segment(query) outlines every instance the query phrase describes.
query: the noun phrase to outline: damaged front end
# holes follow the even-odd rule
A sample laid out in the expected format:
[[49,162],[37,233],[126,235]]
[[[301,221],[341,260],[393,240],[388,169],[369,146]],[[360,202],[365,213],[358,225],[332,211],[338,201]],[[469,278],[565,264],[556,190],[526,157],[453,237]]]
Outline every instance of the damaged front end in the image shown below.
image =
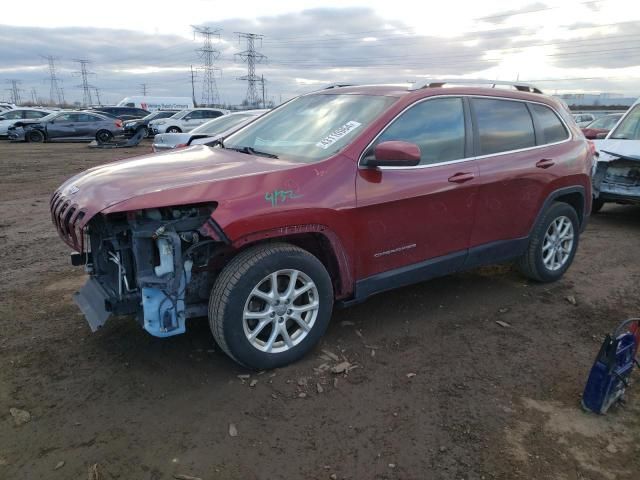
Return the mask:
[[594,198],[599,198],[604,201],[624,203],[640,204],[640,157],[619,154],[603,150],[601,151],[609,157],[604,161],[598,161],[596,169],[593,178],[593,192]]
[[154,336],[164,337],[185,333],[186,319],[206,315],[208,297],[215,275],[215,267],[211,260],[224,251],[226,237],[211,218],[215,203],[148,209],[131,212],[95,215],[76,236],[82,235],[82,241],[78,242],[80,253],[72,255],[72,263],[84,266],[90,277],[86,284],[74,295],[74,300],[85,316],[92,330],[96,331],[113,315],[135,315],[144,329]]

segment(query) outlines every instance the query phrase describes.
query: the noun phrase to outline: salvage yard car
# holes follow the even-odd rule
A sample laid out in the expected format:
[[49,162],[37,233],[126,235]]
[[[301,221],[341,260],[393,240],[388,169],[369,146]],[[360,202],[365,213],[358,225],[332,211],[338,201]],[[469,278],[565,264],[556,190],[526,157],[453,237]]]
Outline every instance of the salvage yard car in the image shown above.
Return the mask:
[[92,168],[67,180],[50,198],[52,220],[62,240],[75,251],[71,263],[84,266],[90,278],[74,298],[94,332],[113,315],[135,315],[144,330],[162,338],[185,332],[187,318],[207,316],[216,342],[232,359],[252,369],[274,368],[295,361],[311,349],[325,332],[335,303],[349,307],[380,292],[486,264],[515,260],[525,276],[541,283],[559,280],[571,265],[591,207],[592,149],[563,105],[534,87],[490,81],[494,88],[466,85],[450,86],[444,81],[424,81],[410,86],[386,85],[331,88],[303,95],[267,113],[214,148],[198,146],[130,159]]
[[132,137],[140,130],[142,130],[145,138],[151,136],[153,132],[149,127],[149,123],[153,120],[168,118],[179,112],[176,110],[157,110],[142,118],[126,121],[123,125],[125,137]]
[[24,120],[37,120],[42,118],[51,113],[51,111],[33,108],[19,108],[6,111],[0,113],[0,136],[8,136],[8,128],[18,122]]
[[18,122],[8,129],[9,139],[16,141],[42,142],[49,141],[90,141],[94,139],[103,144],[122,134],[122,123],[120,119],[94,112],[80,111],[53,112],[39,120]]
[[185,109],[168,118],[157,120],[152,120],[149,125],[155,135],[163,133],[175,133],[188,132],[210,120],[229,113],[228,110],[213,108],[198,108],[194,109]]
[[615,114],[610,114],[602,116],[587,125],[581,129],[586,138],[589,139],[605,138],[609,132],[617,123],[623,115],[623,113],[619,113]]
[[613,202],[621,204],[640,204],[640,98],[624,115],[615,127],[604,140],[598,140],[594,141],[599,153],[593,181],[593,211],[597,212],[608,202]]
[[202,144],[212,142],[225,137],[267,112],[269,110],[257,109],[230,113],[230,114],[210,120],[188,133],[169,133],[161,134],[156,136],[152,147],[154,151],[160,151],[189,146],[196,140],[200,140],[196,144]]

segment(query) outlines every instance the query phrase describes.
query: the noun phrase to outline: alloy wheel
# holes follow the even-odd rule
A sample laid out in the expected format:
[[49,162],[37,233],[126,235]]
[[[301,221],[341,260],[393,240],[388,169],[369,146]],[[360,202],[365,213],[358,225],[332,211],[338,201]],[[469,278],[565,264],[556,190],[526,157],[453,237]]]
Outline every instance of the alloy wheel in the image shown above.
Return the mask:
[[319,305],[319,295],[318,288],[310,277],[303,272],[293,269],[275,271],[262,279],[251,291],[246,301],[243,313],[243,328],[247,339],[253,347],[261,351],[269,353],[280,353],[290,350],[303,341],[315,324],[318,315]]
[[574,240],[574,229],[573,224],[569,218],[565,216],[560,216],[553,220],[549,226],[545,234],[542,245],[542,259],[545,266],[548,270],[555,271],[563,267],[569,259],[572,251]]

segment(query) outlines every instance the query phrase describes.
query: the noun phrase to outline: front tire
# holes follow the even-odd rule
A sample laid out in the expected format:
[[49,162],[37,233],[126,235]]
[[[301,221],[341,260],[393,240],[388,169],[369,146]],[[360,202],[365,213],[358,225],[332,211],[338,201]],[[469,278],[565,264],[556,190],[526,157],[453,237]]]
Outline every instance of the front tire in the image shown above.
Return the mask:
[[536,281],[546,283],[555,281],[561,278],[570,266],[576,253],[579,241],[579,221],[577,213],[571,205],[561,202],[554,202],[541,217],[535,226],[530,237],[527,250],[518,261],[518,265],[522,273],[527,277]]
[[38,130],[32,130],[30,131],[29,131],[26,137],[27,141],[30,142],[37,143],[41,143],[45,141],[45,138],[44,133]]
[[209,301],[209,320],[211,329],[216,341],[223,351],[238,363],[253,369],[270,369],[280,367],[298,360],[317,343],[326,330],[331,316],[333,305],[333,290],[330,276],[322,263],[307,251],[287,243],[274,243],[251,247],[237,255],[223,270],[214,284]]
[[165,131],[168,133],[181,133],[181,129],[177,127],[172,127],[174,126],[170,127]]

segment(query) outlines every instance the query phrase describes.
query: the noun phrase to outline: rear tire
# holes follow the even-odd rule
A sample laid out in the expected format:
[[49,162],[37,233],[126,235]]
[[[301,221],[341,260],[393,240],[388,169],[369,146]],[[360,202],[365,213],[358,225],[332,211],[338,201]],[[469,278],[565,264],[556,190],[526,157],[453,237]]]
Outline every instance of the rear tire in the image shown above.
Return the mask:
[[96,139],[98,143],[106,143],[112,140],[113,139],[113,135],[110,131],[106,130],[101,130],[96,133]]
[[591,213],[594,214],[599,213],[603,207],[605,203],[604,199],[598,198],[593,198],[592,202],[592,206]]
[[26,138],[28,142],[39,143],[45,142],[45,138],[44,133],[39,130],[32,130],[27,133]]
[[579,221],[577,213],[571,205],[561,202],[554,202],[539,219],[531,234],[527,250],[517,261],[518,267],[525,276],[533,280],[544,283],[556,281],[562,277],[573,261],[579,242]]
[[333,290],[330,276],[322,263],[307,251],[286,243],[256,245],[240,253],[224,268],[213,286],[209,303],[209,320],[211,329],[217,343],[225,353],[237,362],[252,369],[270,369],[280,367],[296,361],[309,351],[319,340],[326,330],[331,316],[333,305]]

